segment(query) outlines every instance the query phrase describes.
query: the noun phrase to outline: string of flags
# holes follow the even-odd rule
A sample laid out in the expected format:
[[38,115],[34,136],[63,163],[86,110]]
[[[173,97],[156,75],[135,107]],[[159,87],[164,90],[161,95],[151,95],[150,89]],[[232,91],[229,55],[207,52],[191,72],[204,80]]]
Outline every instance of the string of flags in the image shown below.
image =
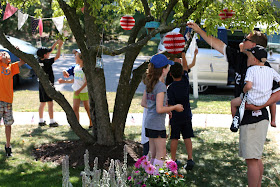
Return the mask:
[[[42,38],[43,28],[43,20],[46,20],[51,19],[59,32],[60,33],[62,33],[63,24],[65,16],[56,17],[52,18],[41,18],[37,19],[34,17],[27,14],[23,13],[19,10],[8,3],[7,3],[3,18],[3,21],[7,19],[17,12],[18,16],[18,30],[20,30],[30,16],[31,18],[32,35],[33,33],[34,35],[39,27],[39,33]],[[1,2],[0,3],[0,9],[2,9]]]

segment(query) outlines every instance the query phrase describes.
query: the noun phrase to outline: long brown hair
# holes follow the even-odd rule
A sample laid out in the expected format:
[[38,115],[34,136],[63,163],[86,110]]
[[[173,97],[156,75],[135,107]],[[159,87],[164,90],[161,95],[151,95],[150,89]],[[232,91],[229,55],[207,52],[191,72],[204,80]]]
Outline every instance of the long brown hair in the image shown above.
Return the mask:
[[161,76],[164,68],[167,68],[168,65],[166,65],[160,68],[155,68],[153,64],[151,63],[149,63],[147,73],[146,71],[146,76],[144,76],[143,81],[146,86],[146,92],[149,93],[153,91],[155,85],[158,83],[159,79]]

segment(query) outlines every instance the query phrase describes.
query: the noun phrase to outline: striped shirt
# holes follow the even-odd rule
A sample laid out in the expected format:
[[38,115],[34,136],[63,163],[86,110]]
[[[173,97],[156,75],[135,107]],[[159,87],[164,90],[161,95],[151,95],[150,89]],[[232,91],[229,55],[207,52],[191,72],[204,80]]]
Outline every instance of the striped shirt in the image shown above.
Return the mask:
[[252,86],[252,90],[251,88],[248,92],[247,102],[255,105],[258,106],[265,104],[270,97],[272,93],[273,80],[277,81],[275,82],[280,82],[280,75],[272,68],[266,66],[262,66],[254,65],[256,66],[249,67],[247,70],[246,74],[245,81],[249,81],[253,83]]

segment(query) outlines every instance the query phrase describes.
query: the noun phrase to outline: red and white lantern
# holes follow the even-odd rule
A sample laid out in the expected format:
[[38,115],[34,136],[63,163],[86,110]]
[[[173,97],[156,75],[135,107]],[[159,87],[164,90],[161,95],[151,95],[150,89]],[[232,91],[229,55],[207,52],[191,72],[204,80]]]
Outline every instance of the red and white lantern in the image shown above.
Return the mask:
[[121,27],[125,30],[130,30],[134,27],[135,23],[135,19],[131,16],[129,15],[125,15],[127,16],[123,16],[120,21]]
[[221,10],[219,14],[220,18],[220,19],[225,20],[223,19],[231,18],[235,15],[235,11],[231,10],[229,10],[226,8],[222,10]]
[[163,40],[163,44],[168,53],[175,54],[181,53],[183,51],[185,44],[185,40],[182,34],[175,32],[170,32],[166,34]]

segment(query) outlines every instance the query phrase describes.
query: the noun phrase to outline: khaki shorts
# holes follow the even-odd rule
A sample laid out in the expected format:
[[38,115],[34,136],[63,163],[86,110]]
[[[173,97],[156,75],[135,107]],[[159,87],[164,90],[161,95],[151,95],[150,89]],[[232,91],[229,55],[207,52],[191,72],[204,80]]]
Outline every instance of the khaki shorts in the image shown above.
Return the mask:
[[14,122],[13,114],[12,109],[12,104],[10,103],[5,102],[1,101],[0,102],[0,125],[1,123],[2,118],[5,126],[9,126],[13,124]]
[[266,138],[268,127],[269,121],[267,120],[262,120],[262,121],[252,124],[244,125],[240,126],[239,145],[239,156],[244,158],[245,159],[261,159],[264,145]]

